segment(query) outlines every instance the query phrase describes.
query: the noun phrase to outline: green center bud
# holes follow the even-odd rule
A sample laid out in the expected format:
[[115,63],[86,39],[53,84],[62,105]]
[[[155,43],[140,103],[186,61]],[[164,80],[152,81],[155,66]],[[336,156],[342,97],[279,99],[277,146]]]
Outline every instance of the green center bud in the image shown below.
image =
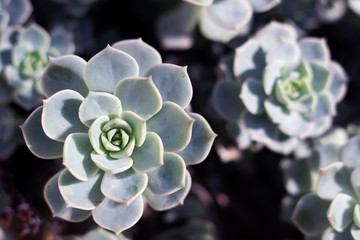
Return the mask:
[[309,96],[310,94],[309,88],[306,81],[306,77],[301,76],[300,72],[294,71],[292,72],[291,72],[285,76],[280,77],[277,82],[276,91],[276,97],[280,102],[285,103],[289,101],[298,101],[303,99]]
[[48,62],[47,56],[44,54],[38,51],[31,51],[33,52],[28,52],[23,60],[20,64],[20,68],[23,70],[28,71],[36,71],[41,70],[45,68]]
[[119,118],[115,118],[106,123],[102,128],[102,132],[100,136],[101,140],[101,143],[105,149],[109,152],[110,156],[116,158],[123,157],[127,157],[131,155],[135,146],[135,139],[132,135],[132,129],[130,125],[125,121]]

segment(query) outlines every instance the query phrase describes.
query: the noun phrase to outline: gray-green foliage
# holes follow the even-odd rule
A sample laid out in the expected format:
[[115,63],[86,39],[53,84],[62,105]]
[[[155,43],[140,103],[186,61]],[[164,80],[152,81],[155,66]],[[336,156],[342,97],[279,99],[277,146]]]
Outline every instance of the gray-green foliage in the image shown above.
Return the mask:
[[342,67],[331,59],[326,40],[317,38],[303,38],[299,40],[295,29],[289,25],[276,22],[272,22],[260,30],[246,42],[237,48],[233,60],[226,59],[223,64],[222,73],[218,82],[214,88],[213,95],[213,101],[215,108],[221,117],[228,121],[228,127],[241,148],[246,148],[253,141],[263,144],[275,152],[290,153],[296,146],[300,139],[317,137],[329,129],[332,123],[332,118],[336,113],[336,104],[344,97],[347,87],[347,77]]
[[186,49],[191,47],[193,43],[191,35],[197,25],[198,25],[203,36],[211,40],[226,43],[238,35],[244,35],[248,33],[252,17],[254,12],[258,13],[267,11],[279,4],[280,0],[225,0],[221,1],[205,0],[184,0],[184,2],[170,12],[161,17],[158,22],[158,34],[163,46],[170,49]]
[[16,40],[0,50],[1,62],[1,81],[2,81],[0,89],[1,92],[10,92],[14,101],[27,110],[33,109],[41,104],[41,101],[44,96],[43,91],[40,85],[40,81],[41,75],[49,60],[49,57],[54,57],[59,56],[73,52],[74,48],[70,38],[66,34],[56,33],[49,35],[46,30],[34,23],[25,28],[19,28],[15,29],[13,35],[16,35]]
[[46,200],[55,216],[71,221],[81,221],[92,215],[96,223],[105,228],[113,231],[117,234],[134,225],[142,216],[144,201],[157,210],[169,209],[183,202],[191,186],[191,178],[185,166],[202,162],[208,154],[215,136],[209,125],[201,115],[185,111],[192,99],[192,86],[185,67],[163,63],[160,54],[141,39],[122,41],[107,47],[88,61],[74,55],[52,58],[43,73],[41,84],[47,98],[42,106],[36,109],[21,127],[28,147],[37,156],[47,159],[54,159],[62,157],[65,168],[49,180],[44,191]]
[[300,231],[305,234],[306,239],[359,239],[359,224],[360,220],[359,209],[359,170],[360,162],[358,158],[360,142],[360,138],[358,135],[348,139],[345,130],[337,129],[333,135],[337,138],[327,139],[317,144],[307,158],[294,160],[287,159],[283,162],[283,166],[286,188],[289,194],[283,201],[284,207],[291,213],[291,218]]

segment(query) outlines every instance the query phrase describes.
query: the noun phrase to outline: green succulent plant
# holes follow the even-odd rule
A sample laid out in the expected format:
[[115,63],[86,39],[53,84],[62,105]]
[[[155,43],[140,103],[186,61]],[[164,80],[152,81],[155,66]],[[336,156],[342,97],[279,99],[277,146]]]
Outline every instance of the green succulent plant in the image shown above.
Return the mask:
[[228,121],[228,127],[240,146],[247,147],[251,141],[263,144],[275,152],[290,153],[297,145],[301,139],[318,137],[331,127],[332,118],[336,113],[336,104],[344,97],[347,87],[347,77],[342,67],[331,59],[328,47],[324,39],[314,38],[306,38],[298,39],[295,29],[289,25],[276,22],[272,22],[260,30],[246,42],[237,48],[233,60],[227,58],[223,64],[224,68],[221,73],[218,82],[214,88],[212,98],[215,109],[220,116]]
[[3,70],[2,77],[6,84],[2,83],[5,93],[8,88],[12,94],[12,98],[21,106],[27,110],[33,109],[41,104],[42,99],[44,95],[40,85],[40,79],[43,71],[48,63],[50,57],[55,57],[71,53],[74,51],[74,47],[69,36],[63,33],[55,33],[50,35],[42,28],[36,24],[32,24],[25,29],[16,29],[16,39],[14,44],[8,44],[7,47],[0,50],[1,60],[1,66]]
[[49,180],[44,191],[46,200],[55,216],[71,221],[82,221],[91,215],[97,224],[118,234],[136,223],[142,215],[145,200],[155,210],[165,210],[182,203],[191,186],[191,178],[185,166],[202,162],[210,151],[215,135],[206,121],[201,115],[185,111],[192,97],[192,86],[185,67],[162,63],[161,54],[140,39],[122,41],[107,47],[88,61],[74,55],[52,58],[43,73],[41,84],[47,98],[42,106],[36,109],[21,127],[28,147],[37,156],[47,159],[62,158],[65,168]]
[[[291,219],[302,233],[306,236],[306,239],[359,239],[360,220],[359,209],[359,183],[360,163],[358,159],[360,140],[360,136],[355,136],[341,144],[327,143],[319,146],[314,150],[307,162],[307,166],[300,163],[289,165],[286,168],[287,189],[298,195],[295,207],[292,214]],[[306,172],[306,168],[310,170]]]
[[238,35],[246,35],[249,31],[249,26],[254,12],[258,13],[268,11],[281,2],[281,0],[225,0],[221,1],[205,0],[184,0],[184,2],[177,7],[160,18],[158,22],[158,34],[163,46],[170,49],[186,49],[191,47],[193,43],[191,35],[198,23],[202,35],[208,39],[221,42],[226,43]]

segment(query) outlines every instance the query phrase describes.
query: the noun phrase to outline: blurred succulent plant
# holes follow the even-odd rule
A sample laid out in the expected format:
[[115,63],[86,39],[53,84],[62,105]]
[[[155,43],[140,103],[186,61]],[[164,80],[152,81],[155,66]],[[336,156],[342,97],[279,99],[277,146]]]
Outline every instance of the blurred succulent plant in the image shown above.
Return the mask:
[[322,23],[332,23],[337,21],[341,19],[345,14],[347,10],[347,5],[356,14],[360,15],[360,2],[357,0],[300,0],[296,1],[282,1],[278,7],[280,15],[293,21],[297,24],[306,29],[313,29],[318,27]]
[[70,221],[81,221],[92,215],[97,224],[118,234],[136,223],[141,217],[143,210],[143,196],[150,206],[157,210],[165,210],[182,203],[190,188],[191,182],[190,175],[186,169],[186,165],[199,163],[205,159],[209,152],[215,136],[209,125],[201,115],[185,111],[192,97],[192,86],[185,67],[162,63],[161,55],[141,39],[118,42],[111,47],[107,47],[87,62],[80,57],[69,55],[51,59],[43,74],[41,84],[47,98],[42,106],[36,109],[21,127],[28,147],[37,156],[47,159],[63,158],[64,169],[49,180],[44,189],[45,197],[54,215]]
[[2,0],[0,3],[0,37],[5,29],[9,26],[20,25],[24,24],[28,19],[32,12],[32,6],[30,0]]
[[282,214],[285,220],[290,220],[296,204],[301,197],[306,194],[315,191],[317,180],[319,176],[319,169],[339,160],[337,156],[339,155],[340,149],[349,139],[349,134],[344,128],[334,127],[325,134],[309,143],[301,142],[302,143],[294,152],[294,159],[290,158],[283,159],[281,162],[281,166],[283,173],[285,187],[287,194],[282,201]]
[[270,149],[276,152],[289,153],[295,148],[300,139],[318,137],[331,127],[332,119],[336,112],[336,104],[344,97],[347,87],[347,77],[342,67],[337,63],[331,60],[327,44],[324,39],[312,38],[304,38],[298,41],[295,29],[289,25],[276,22],[272,22],[259,30],[255,36],[236,49],[232,67],[230,59],[222,65],[225,66],[213,91],[213,102],[216,110],[220,116],[229,121],[228,127],[240,146],[246,148],[249,144],[250,140],[264,144]]
[[28,27],[21,30],[17,36],[18,37],[14,45],[0,50],[1,60],[1,67],[3,71],[2,81],[6,80],[6,83],[1,83],[2,87],[1,91],[6,95],[7,91],[6,89],[10,88],[14,101],[27,110],[32,109],[41,104],[41,101],[43,97],[43,92],[40,86],[40,79],[43,71],[48,63],[50,57],[54,57],[74,52],[74,47],[69,36],[63,33],[55,33],[50,36],[43,28],[35,24],[32,24]]
[[305,234],[306,239],[359,239],[359,206],[359,184],[360,162],[358,158],[360,146],[360,136],[355,136],[347,140],[345,144],[338,144],[342,141],[330,142],[318,146],[307,160],[290,164],[285,163],[285,170],[286,188],[293,194],[297,194],[299,198],[292,214],[292,220],[301,232]]
[[251,19],[254,11],[258,13],[267,11],[279,4],[281,0],[225,0],[221,1],[205,0],[186,0],[175,9],[161,17],[158,23],[158,34],[164,48],[171,49],[186,49],[191,47],[193,43],[191,35],[198,22],[202,35],[211,40],[227,43],[237,35],[247,35]]
[[23,122],[23,118],[19,117],[11,108],[5,105],[0,104],[0,159],[4,159],[9,157],[15,150],[17,145],[22,142],[21,132],[19,130],[18,125]]

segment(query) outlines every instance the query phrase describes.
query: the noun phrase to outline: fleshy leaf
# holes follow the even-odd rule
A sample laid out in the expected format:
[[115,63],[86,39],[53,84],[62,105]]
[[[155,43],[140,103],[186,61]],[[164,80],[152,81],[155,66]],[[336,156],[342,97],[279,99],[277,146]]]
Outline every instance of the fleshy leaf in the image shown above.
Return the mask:
[[359,160],[360,152],[360,136],[358,136],[351,138],[342,148],[340,154],[340,159],[345,165],[347,167],[350,169],[354,169],[356,167],[360,164],[360,158]]
[[297,37],[297,34],[295,30],[291,25],[278,22],[274,21],[271,22],[271,23],[267,25],[259,31],[257,33],[255,36],[255,39],[258,40],[264,51],[268,51],[273,47],[279,43],[281,41],[287,40],[288,41],[296,41]]
[[191,184],[191,177],[188,171],[186,171],[185,183],[185,187],[171,194],[163,196],[160,196],[153,193],[150,190],[146,189],[144,193],[144,197],[145,197],[147,203],[154,209],[158,211],[161,211],[169,209],[174,207],[180,204],[182,205],[186,197],[190,190]]
[[90,91],[101,91],[106,92],[113,93],[116,86],[118,82],[122,79],[126,77],[137,77],[139,73],[139,69],[138,65],[133,57],[124,52],[108,46],[106,48],[94,56],[89,61],[85,66],[84,73],[85,81]]
[[50,45],[50,37],[47,32],[43,28],[36,24],[33,24],[28,28],[19,36],[19,40],[18,41],[22,43],[26,43],[32,46],[36,49],[48,50],[48,49]]
[[60,158],[63,153],[63,143],[61,142],[55,141],[51,139],[47,136],[43,130],[41,123],[41,119],[43,108],[42,106],[34,110],[23,124],[21,125],[21,129],[23,133],[26,144],[31,152],[36,156],[41,158],[48,159]]
[[43,72],[41,82],[42,87],[44,91],[44,94],[48,97],[54,94],[59,91],[66,89],[70,89],[75,91],[79,93],[84,97],[88,94],[88,90],[83,78],[83,72],[86,62],[85,60],[77,56],[73,55],[68,55],[55,58],[50,58],[49,62]]
[[316,102],[315,103],[313,111],[305,113],[304,114],[305,117],[311,121],[312,120],[314,120],[322,118],[327,116],[331,116],[335,115],[336,111],[335,107],[336,105],[333,100],[329,95],[325,94],[320,94],[322,95],[319,95]]
[[201,115],[194,113],[189,113],[189,116],[195,120],[192,130],[191,140],[184,150],[178,153],[184,160],[186,164],[197,164],[201,162],[206,158],[210,151],[214,140],[217,135],[213,131],[208,123]]
[[109,117],[109,118],[113,118],[120,115],[122,111],[122,105],[119,99],[113,95],[108,93],[102,92],[89,92],[89,95],[85,99],[80,106],[79,111],[79,118],[86,126],[90,127],[93,122],[100,116],[105,115]]
[[124,110],[128,110],[134,112],[141,117],[146,120],[150,118],[161,109],[162,103],[161,95],[154,84],[151,77],[146,78],[130,78],[122,79],[118,84],[115,89],[114,94],[121,100],[122,106]]
[[241,114],[245,108],[240,98],[239,97],[241,89],[241,84],[236,82],[224,81],[218,81],[215,86],[212,95],[212,101],[217,113],[222,117],[227,120],[235,120],[240,119]]
[[239,77],[239,79],[243,81],[249,77],[253,77],[257,79],[261,79],[263,75],[263,70],[265,67],[265,53],[259,44],[258,41],[251,39],[236,49],[234,60],[234,72],[235,76]]
[[330,202],[322,199],[318,197],[315,193],[308,193],[301,198],[298,202],[292,216],[292,220],[301,232],[307,235],[314,235],[319,234],[325,230],[329,225],[326,215]]
[[303,138],[311,129],[311,122],[307,121],[303,116],[298,113],[294,111],[291,111],[289,115],[287,121],[285,122],[280,123],[279,128],[281,131],[290,136],[298,137]]
[[242,99],[243,103],[249,112],[256,115],[262,113],[264,110],[264,102],[266,98],[265,92],[264,92],[262,83],[253,78],[248,78],[243,84],[241,89],[240,98]]
[[357,201],[350,196],[345,194],[340,193],[336,197],[331,203],[328,210],[327,215],[327,217],[331,225],[336,231],[341,232],[352,222],[353,213],[353,209]]
[[126,205],[130,204],[143,193],[146,187],[148,182],[148,176],[144,173],[137,173],[131,168],[123,172],[117,174],[105,173],[101,185],[101,190],[104,195],[108,198],[114,201],[122,203]]
[[118,234],[123,231],[133,226],[140,218],[143,212],[143,201],[141,196],[136,199],[129,205],[126,205],[121,203],[115,202],[107,198],[105,198],[101,204],[97,208],[92,211],[93,218],[95,222],[99,225],[104,228],[112,231]]
[[59,189],[68,207],[85,210],[92,210],[96,208],[104,198],[104,196],[100,190],[100,186],[102,177],[102,173],[99,173],[86,181],[81,181],[73,176],[69,171],[65,170],[60,173],[59,179]]
[[189,117],[187,113],[180,107],[174,103],[170,102],[164,102],[162,109],[160,111],[147,121],[147,127],[148,131],[152,131],[158,134],[162,140],[165,151],[181,151],[186,147],[189,142],[191,138],[191,134],[193,123],[195,120]]
[[290,112],[281,104],[279,104],[279,102],[274,100],[273,98],[267,98],[264,103],[264,105],[267,115],[269,116],[273,123],[277,123],[281,124],[282,123],[286,123],[288,120],[289,122]]
[[69,135],[66,139],[64,143],[64,147],[63,154],[64,152],[63,161],[63,165],[70,171],[73,176],[82,181],[86,181],[93,177],[98,172],[98,168],[91,159],[90,155],[93,150],[92,146],[90,142],[89,137],[87,133],[74,133]]
[[104,115],[99,117],[92,123],[92,124],[89,129],[88,133],[91,144],[94,150],[99,154],[104,154],[106,150],[103,145],[101,141],[101,137],[100,137],[103,131],[102,130],[104,126],[108,123],[110,119],[108,116]]
[[134,162],[132,168],[137,172],[148,172],[154,169],[159,166],[163,165],[163,156],[164,152],[163,148],[163,144],[160,137],[156,133],[152,132],[147,132],[145,141],[141,147],[135,148],[131,156]]
[[278,129],[276,125],[271,122],[265,114],[259,115],[253,115],[247,112],[246,111],[242,117],[242,121],[243,121],[247,132],[252,140],[257,141],[266,145],[270,149],[276,152],[281,152],[279,153],[287,154],[294,150],[294,149],[298,144],[298,138],[290,137],[284,134]]
[[[6,7],[7,12],[8,12],[10,17],[9,21],[9,25],[15,25],[22,24],[27,21],[29,17],[33,11],[33,7],[32,6],[31,1],[25,0],[11,0],[13,1],[9,1],[8,5]],[[4,12],[2,9],[2,14],[4,14]]]
[[187,67],[183,67],[171,64],[159,64],[150,69],[144,76],[152,76],[153,82],[160,93],[163,101],[170,101],[175,103],[184,108],[188,106],[191,100],[193,92],[191,82],[187,72]]
[[208,7],[206,11],[209,11],[209,15],[214,22],[218,25],[224,28],[231,29],[236,29],[248,23],[251,18],[253,13],[250,5],[248,1],[236,0],[225,0],[223,1],[217,1]]
[[269,10],[281,2],[281,0],[249,0],[250,3],[252,7],[254,12],[264,12]]
[[60,192],[58,184],[58,181],[60,173],[58,173],[52,177],[46,184],[44,189],[44,193],[45,199],[51,210],[54,217],[58,217],[72,222],[78,222],[82,221],[86,219],[91,216],[91,211],[87,211],[79,209],[72,208],[68,208]]
[[316,92],[318,93],[322,91],[329,85],[328,83],[330,79],[331,73],[326,67],[321,64],[312,62],[311,61],[310,65],[312,72],[312,76],[313,74],[311,81],[312,89]]
[[131,127],[132,129],[132,134],[135,138],[135,144],[138,148],[139,147],[144,143],[146,136],[147,126],[146,121],[139,116],[135,113],[130,111],[124,111],[121,115],[121,119],[125,120]]
[[67,136],[72,133],[79,132],[87,132],[88,129],[83,125],[79,119],[78,114],[79,107],[81,103],[84,99],[80,94],[72,90],[63,90],[56,93],[44,101],[44,104],[42,116],[42,124],[44,131],[48,137],[54,140],[60,141],[64,141]]
[[267,65],[264,70],[264,75],[263,80],[264,90],[267,95],[270,95],[272,92],[274,88],[276,82],[281,75],[281,71],[284,65],[285,64],[281,61],[273,61],[273,62]]
[[302,57],[301,58],[308,61],[312,61],[317,60],[323,62],[328,62],[330,59],[330,52],[326,43],[326,39],[312,38],[304,38],[299,41],[299,43]]
[[163,15],[158,18],[156,29],[162,45],[164,49],[168,49],[185,50],[191,48],[193,44],[193,40],[191,35],[198,21],[199,15],[201,9],[202,8],[196,5],[183,2],[173,9],[169,10]]
[[307,160],[310,169],[317,172],[321,168],[325,167],[330,164],[338,161],[338,155],[340,146],[336,144],[330,143],[323,143],[317,146],[316,146]]
[[[117,236],[110,232],[102,228],[99,227],[95,229],[90,231],[87,233],[82,237],[80,238],[83,240],[129,240],[126,238],[121,234]],[[78,238],[74,239],[66,239],[68,238],[62,240],[78,240]]]
[[[360,166],[358,167],[356,167],[353,171],[351,175],[351,180],[352,186],[355,192],[359,199],[360,197]],[[360,224],[360,220],[359,218],[359,222]]]
[[60,30],[52,33],[50,37],[51,37],[51,42],[50,47],[51,49],[55,49],[61,54],[59,55],[64,55],[73,53],[75,49],[75,45],[73,42],[73,37],[65,31]]
[[250,23],[244,25],[244,26],[237,29],[228,29],[216,24],[210,15],[208,9],[203,7],[200,12],[200,30],[203,36],[204,36],[208,39],[215,41],[226,43],[230,41],[233,38],[238,35],[243,35],[248,33],[249,31]]
[[148,173],[148,189],[152,192],[157,195],[161,195],[162,196],[171,194],[184,187],[185,187],[185,175],[186,169],[184,161],[178,154],[165,152],[164,155],[164,164],[161,166]]
[[316,192],[318,196],[324,199],[329,199],[329,200],[333,199],[340,193],[344,193],[353,196],[354,194],[351,184],[350,179],[350,172],[342,162],[335,162],[325,167],[320,169],[320,174],[316,186]]
[[329,90],[336,102],[338,102],[343,99],[346,93],[347,87],[347,82],[348,78],[344,70],[341,65],[335,62],[331,62],[329,66],[333,73],[329,88]]
[[280,41],[277,45],[270,49],[266,56],[266,61],[267,63],[271,63],[277,61],[281,61],[287,64],[295,64],[299,62],[300,60],[301,54],[299,45],[295,42],[291,41],[281,40]]
[[119,159],[115,159],[111,157],[107,154],[99,154],[94,151],[91,154],[91,158],[96,165],[103,170],[112,174],[116,174],[124,171],[128,169],[132,166],[133,162],[133,160],[129,157],[124,157]]
[[160,54],[152,47],[146,43],[142,41],[142,39],[138,38],[140,39],[134,39],[121,41],[114,44],[113,45],[112,47],[125,52],[127,53],[135,59],[138,64],[139,68],[139,76],[144,76],[145,73],[152,67],[157,64],[161,64],[162,60]]

